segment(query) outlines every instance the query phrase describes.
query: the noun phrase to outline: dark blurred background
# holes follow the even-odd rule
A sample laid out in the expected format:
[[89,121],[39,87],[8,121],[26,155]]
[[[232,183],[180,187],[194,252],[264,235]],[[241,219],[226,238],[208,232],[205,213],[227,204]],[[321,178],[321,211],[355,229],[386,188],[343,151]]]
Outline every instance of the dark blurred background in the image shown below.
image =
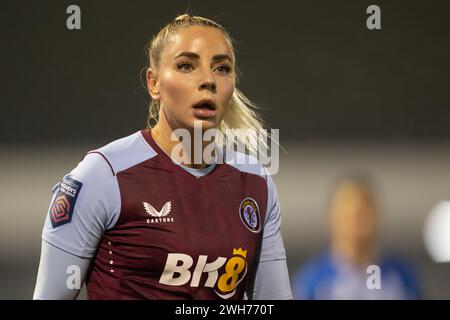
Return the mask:
[[[271,127],[280,129],[280,140],[288,153],[281,153],[280,172],[274,177],[279,189],[283,214],[283,231],[290,270],[294,270],[327,244],[326,210],[331,184],[337,175],[356,169],[371,173],[378,182],[383,208],[380,247],[400,254],[416,265],[423,281],[426,298],[450,299],[450,265],[432,263],[423,246],[422,227],[428,212],[439,201],[449,199],[450,183],[450,1],[276,1],[56,1],[10,1],[3,3],[0,12],[2,43],[1,58],[0,177],[0,299],[30,299],[32,295],[40,253],[40,235],[50,198],[50,188],[78,163],[87,151],[145,127],[149,98],[141,82],[141,72],[146,64],[144,48],[154,34],[167,22],[178,14],[187,12],[212,18],[227,28],[236,41],[238,65],[241,72],[240,89],[262,108],[261,112]],[[66,9],[71,3],[81,7],[81,30],[68,30]],[[381,7],[381,30],[368,30],[366,9],[371,3]]]

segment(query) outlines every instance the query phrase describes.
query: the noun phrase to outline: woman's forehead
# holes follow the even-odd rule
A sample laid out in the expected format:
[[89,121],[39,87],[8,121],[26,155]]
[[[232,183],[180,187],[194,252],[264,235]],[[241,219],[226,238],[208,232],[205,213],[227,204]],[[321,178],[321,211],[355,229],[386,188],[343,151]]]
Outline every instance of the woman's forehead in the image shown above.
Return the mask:
[[166,53],[171,56],[176,56],[182,52],[192,52],[202,56],[202,55],[211,56],[220,54],[233,56],[233,53],[229,43],[224,33],[217,28],[205,26],[190,26],[182,29],[172,37],[171,41],[167,48]]

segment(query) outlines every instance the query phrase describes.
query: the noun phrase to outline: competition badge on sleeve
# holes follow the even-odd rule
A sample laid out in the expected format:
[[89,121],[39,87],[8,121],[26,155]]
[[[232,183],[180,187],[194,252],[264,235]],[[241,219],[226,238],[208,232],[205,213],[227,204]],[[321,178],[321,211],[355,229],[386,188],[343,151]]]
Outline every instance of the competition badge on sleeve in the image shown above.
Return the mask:
[[67,177],[59,184],[59,188],[51,206],[50,207],[50,219],[53,226],[55,228],[70,222],[71,221],[74,208],[77,198],[82,186],[82,183],[68,177]]

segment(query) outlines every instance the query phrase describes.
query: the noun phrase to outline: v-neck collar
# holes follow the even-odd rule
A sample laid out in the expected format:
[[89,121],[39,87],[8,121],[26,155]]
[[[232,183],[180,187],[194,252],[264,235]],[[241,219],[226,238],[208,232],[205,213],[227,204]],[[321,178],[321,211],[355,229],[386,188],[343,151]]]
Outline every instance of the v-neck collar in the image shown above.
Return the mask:
[[181,168],[187,171],[198,178],[206,175],[213,171],[216,165],[216,163],[214,162],[205,167],[206,168],[193,168],[185,166],[180,165]]
[[202,176],[198,177],[189,172],[173,161],[169,155],[163,150],[159,146],[154,139],[151,133],[151,129],[147,128],[148,129],[142,129],[141,132],[142,135],[146,141],[155,151],[161,158],[162,161],[176,172],[185,176],[187,176],[199,182],[202,182],[217,176],[221,172],[225,166],[219,163],[216,163],[214,168],[208,173]]

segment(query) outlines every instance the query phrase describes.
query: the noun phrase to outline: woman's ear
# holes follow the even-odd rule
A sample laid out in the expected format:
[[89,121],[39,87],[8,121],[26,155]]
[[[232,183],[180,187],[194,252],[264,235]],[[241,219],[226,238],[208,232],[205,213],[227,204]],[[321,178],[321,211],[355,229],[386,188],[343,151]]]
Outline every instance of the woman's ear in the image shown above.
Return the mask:
[[147,85],[148,90],[153,100],[158,100],[160,99],[159,88],[159,82],[157,79],[156,74],[153,70],[152,68],[148,68],[146,73]]

